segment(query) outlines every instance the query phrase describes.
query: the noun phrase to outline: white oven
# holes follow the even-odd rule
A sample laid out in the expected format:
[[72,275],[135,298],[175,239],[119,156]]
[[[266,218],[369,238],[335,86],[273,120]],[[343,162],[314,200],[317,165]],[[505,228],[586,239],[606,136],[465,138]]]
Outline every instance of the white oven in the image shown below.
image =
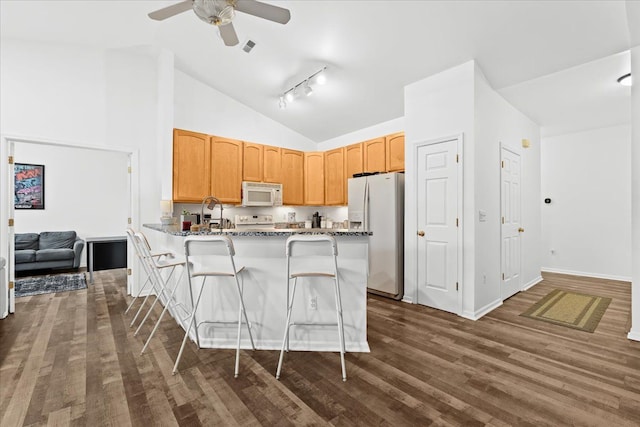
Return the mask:
[[244,181],[242,184],[242,206],[282,206],[282,184],[261,183]]

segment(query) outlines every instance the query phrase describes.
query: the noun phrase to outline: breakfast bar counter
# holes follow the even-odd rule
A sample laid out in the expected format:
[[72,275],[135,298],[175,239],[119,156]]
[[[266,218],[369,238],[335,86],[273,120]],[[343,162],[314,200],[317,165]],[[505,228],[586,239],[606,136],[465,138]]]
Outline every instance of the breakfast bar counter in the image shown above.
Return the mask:
[[[183,256],[185,237],[223,234],[230,237],[234,243],[236,267],[246,267],[240,276],[244,289],[244,297],[247,313],[257,349],[280,349],[286,317],[286,267],[285,240],[293,233],[311,234],[326,233],[334,236],[338,246],[338,265],[344,322],[346,350],[350,352],[368,352],[366,314],[369,232],[333,229],[234,229],[196,232],[180,231],[178,227],[155,224],[145,224],[145,233],[154,250],[166,249]],[[299,278],[293,314],[294,322],[336,323],[334,288],[331,281],[325,278]],[[238,299],[233,280],[221,279],[217,283],[207,282],[197,313],[198,320],[233,322],[238,318]],[[301,325],[290,328],[290,349],[297,350],[339,351],[337,326]],[[221,325],[207,323],[200,325],[200,339],[202,348],[235,348],[237,331],[236,325]],[[191,305],[186,274],[176,271],[173,278],[180,280],[176,294],[178,301],[187,306]],[[251,348],[246,328],[242,328],[242,348]],[[191,331],[191,338],[195,341],[195,333]]]

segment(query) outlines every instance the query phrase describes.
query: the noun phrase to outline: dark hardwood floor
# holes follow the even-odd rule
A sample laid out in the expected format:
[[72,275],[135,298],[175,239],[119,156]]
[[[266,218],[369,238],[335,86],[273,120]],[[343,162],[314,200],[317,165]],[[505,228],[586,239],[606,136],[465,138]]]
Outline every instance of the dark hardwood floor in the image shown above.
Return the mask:
[[[335,353],[293,352],[287,355],[280,382],[274,378],[278,355],[277,351],[242,351],[240,377],[233,378],[234,350],[199,350],[190,342],[184,354],[179,375],[170,375],[183,331],[167,316],[145,356],[138,355],[150,328],[136,338],[128,325],[131,316],[123,314],[128,298],[124,294],[124,269],[95,273],[95,284],[86,290],[21,298],[17,300],[16,314],[0,322],[0,426],[43,425],[121,426],[132,425],[386,425],[390,426],[437,425],[547,425],[640,426],[640,343],[625,339],[629,327],[630,283],[550,274],[531,290],[515,295],[493,312],[476,322],[432,309],[370,296],[368,313],[370,353],[347,353],[348,382],[341,382],[339,356]],[[578,331],[518,316],[528,307],[556,287],[614,298],[594,334]]]

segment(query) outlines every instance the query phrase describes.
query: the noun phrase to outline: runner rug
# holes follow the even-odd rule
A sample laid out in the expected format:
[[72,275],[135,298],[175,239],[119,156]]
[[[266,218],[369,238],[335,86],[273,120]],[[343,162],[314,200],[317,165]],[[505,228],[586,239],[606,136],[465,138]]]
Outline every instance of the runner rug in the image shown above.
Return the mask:
[[15,283],[15,297],[21,297],[49,293],[70,291],[83,289],[87,288],[87,285],[84,273],[74,273],[70,274],[61,274],[41,276],[36,276],[17,279]]
[[563,326],[588,332],[593,332],[604,314],[612,299],[591,295],[569,292],[557,289],[548,294],[521,315],[527,317]]

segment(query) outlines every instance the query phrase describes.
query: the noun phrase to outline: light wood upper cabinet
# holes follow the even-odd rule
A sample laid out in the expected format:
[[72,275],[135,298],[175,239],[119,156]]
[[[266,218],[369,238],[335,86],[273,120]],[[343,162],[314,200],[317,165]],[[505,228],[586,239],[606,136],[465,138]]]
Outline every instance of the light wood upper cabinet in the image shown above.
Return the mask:
[[177,202],[201,202],[204,197],[209,194],[210,188],[210,143],[208,135],[178,129],[174,129],[173,160],[173,200]]
[[325,205],[344,205],[346,199],[345,195],[346,191],[345,168],[345,147],[338,148],[324,152],[325,184]]
[[386,171],[386,141],[384,137],[382,137],[363,142],[363,172],[382,172]]
[[304,152],[304,205],[322,205],[325,203],[324,196],[324,190],[325,186],[324,177],[324,152]]
[[263,165],[263,181],[269,183],[282,183],[282,166],[281,147],[266,146],[266,144],[263,149],[264,160]]
[[211,194],[217,198],[223,203],[237,204],[241,204],[242,163],[243,159],[243,143],[240,141],[213,136],[211,136]]
[[357,143],[345,147],[345,178],[347,179],[352,178],[354,174],[361,173],[363,172],[363,143]]
[[404,132],[388,135],[386,137],[386,171],[388,172],[405,171],[405,137]]
[[304,202],[304,152],[281,148],[281,161],[282,165],[281,172],[281,181],[283,185],[283,205],[302,205]]
[[263,145],[259,144],[244,142],[243,147],[243,180],[246,181],[262,182],[263,178]]

